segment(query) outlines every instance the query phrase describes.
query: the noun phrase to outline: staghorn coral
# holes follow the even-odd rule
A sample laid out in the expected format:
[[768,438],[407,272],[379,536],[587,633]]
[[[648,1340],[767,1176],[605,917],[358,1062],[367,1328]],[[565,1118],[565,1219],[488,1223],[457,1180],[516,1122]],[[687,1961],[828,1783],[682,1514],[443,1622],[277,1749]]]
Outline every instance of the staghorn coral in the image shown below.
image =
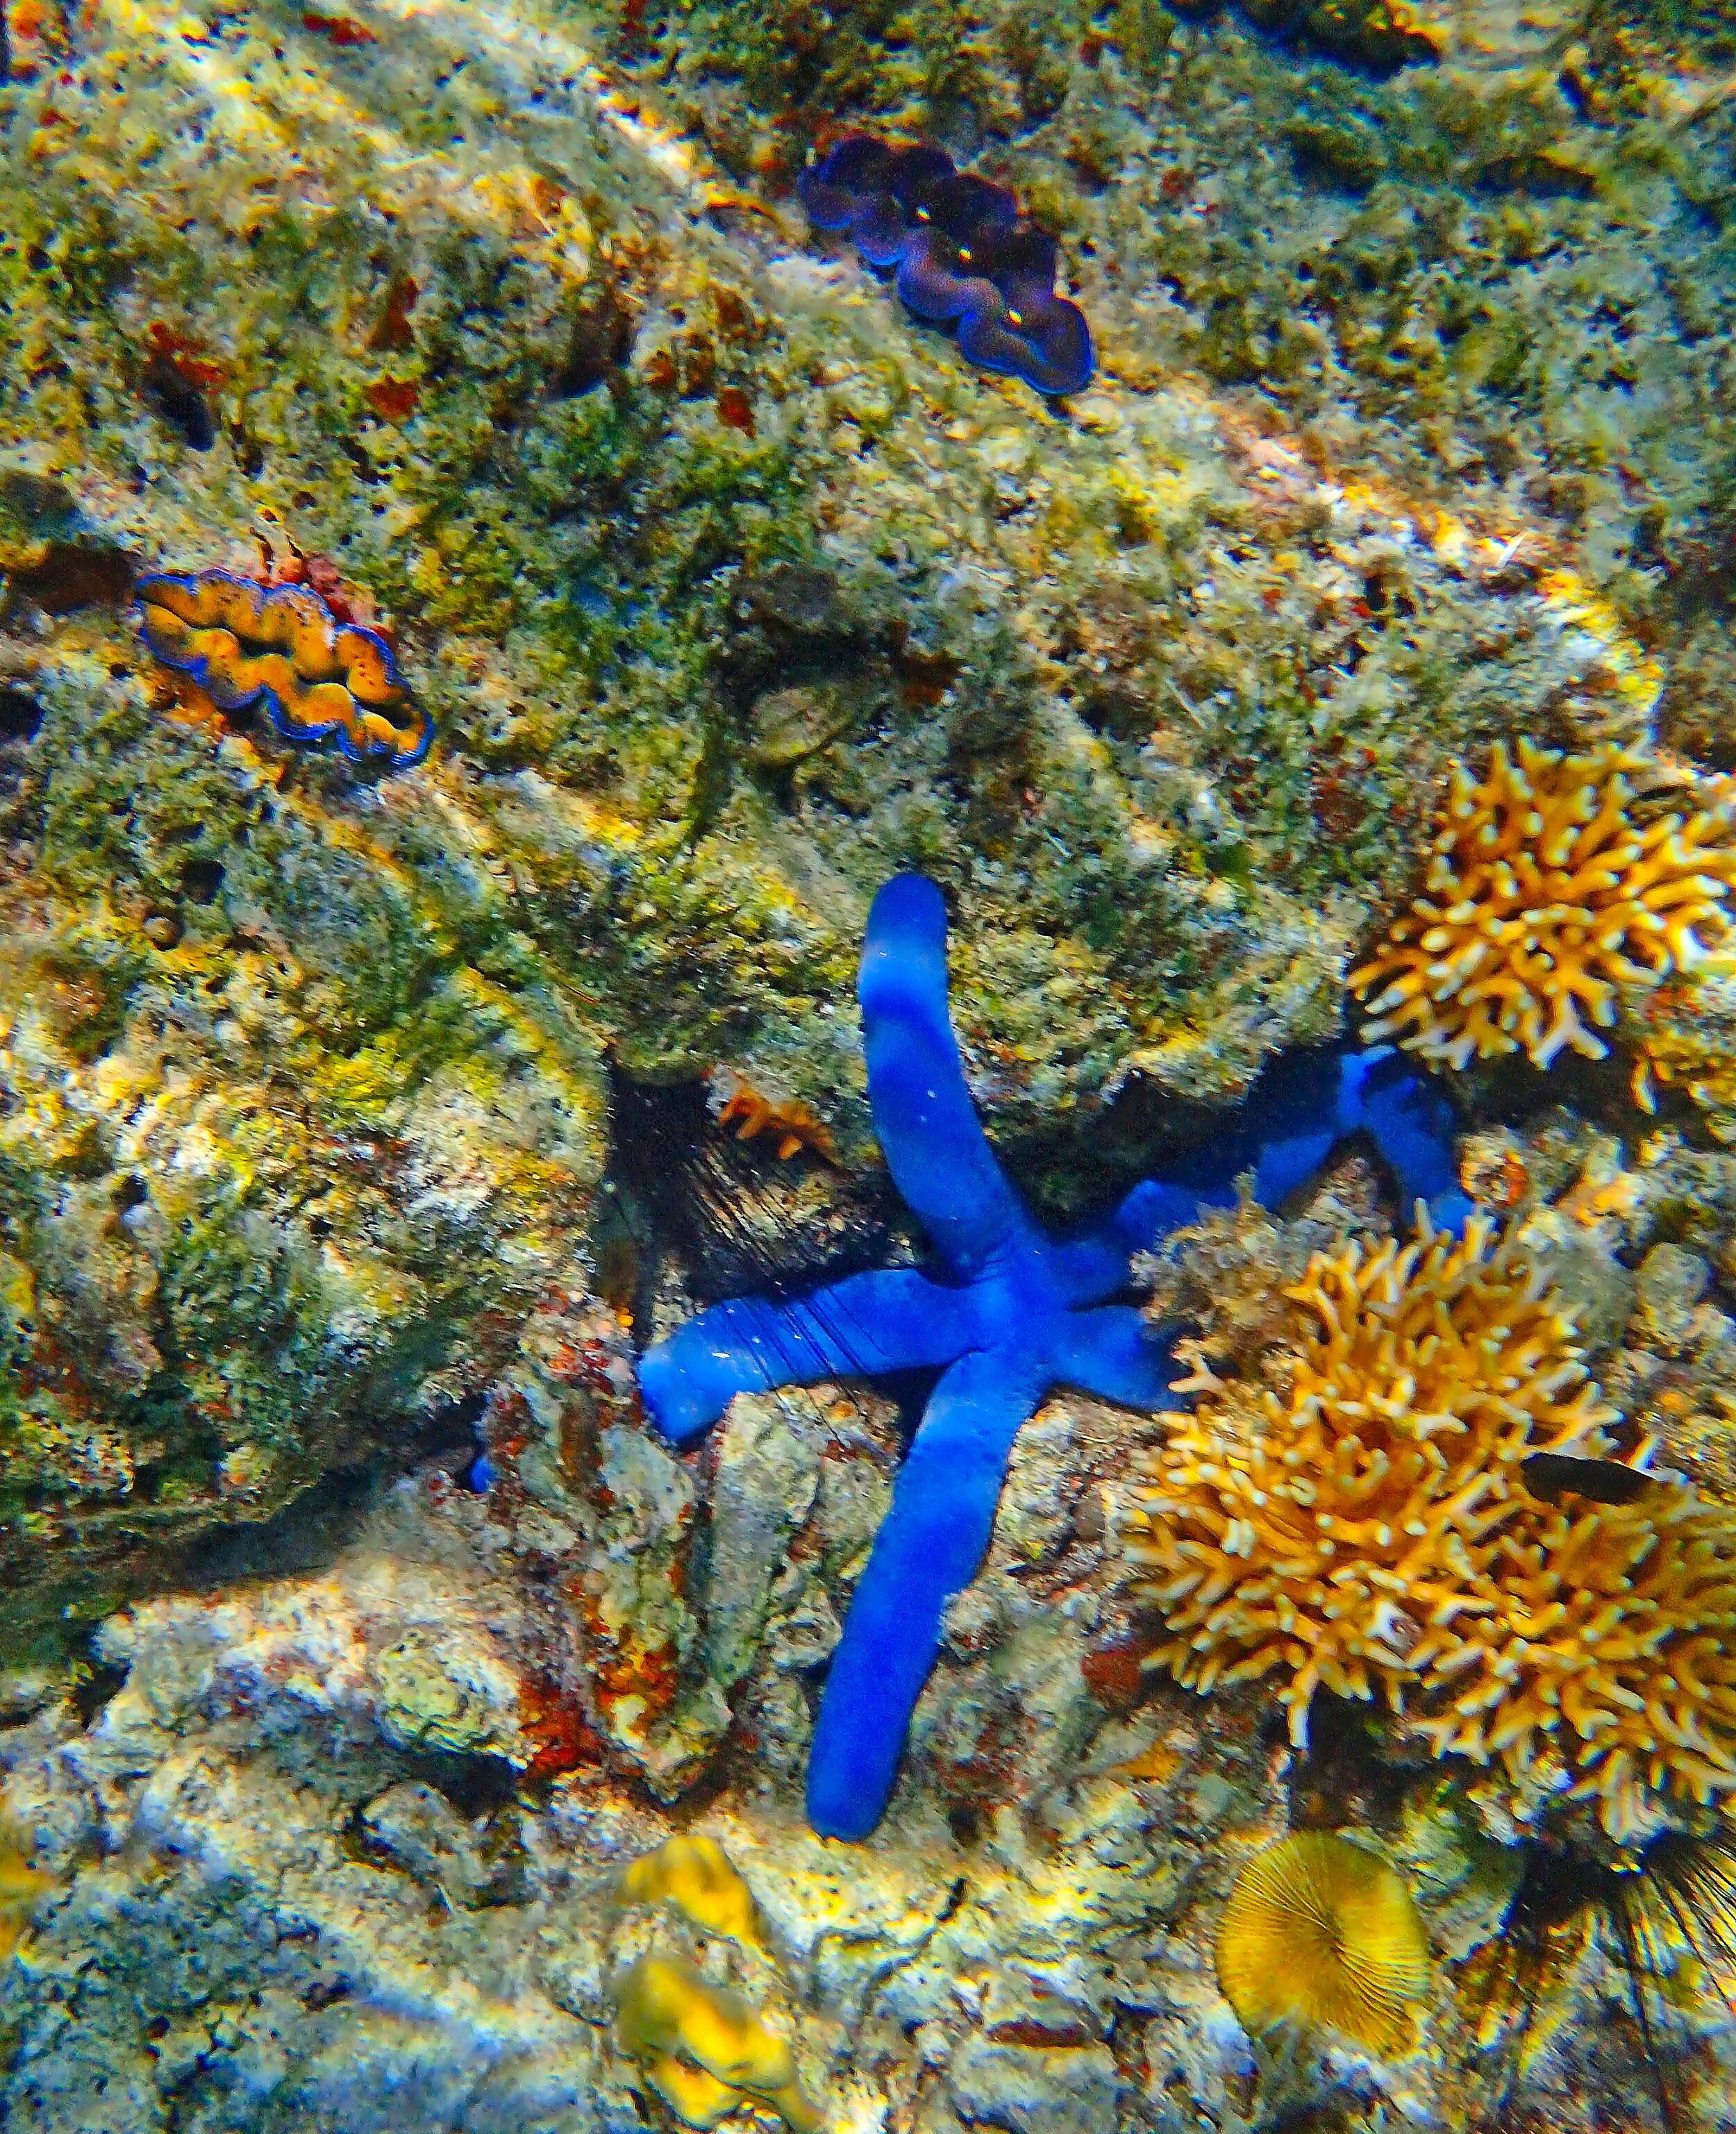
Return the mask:
[[815,2134],[822,2118],[802,2090],[790,2051],[738,1993],[710,1984],[692,1966],[679,1959],[647,1955],[633,1964],[614,1984],[620,2040],[628,2054],[640,2063],[653,2086],[687,2125],[705,2129],[714,2126],[740,2104],[751,2102],[774,2108],[795,2134]]
[[324,597],[311,586],[287,584],[268,587],[220,569],[191,574],[151,574],[137,582],[137,596],[144,640],[157,659],[192,678],[220,709],[238,710],[263,699],[278,731],[294,741],[315,741],[333,737],[351,761],[399,770],[421,762],[432,744],[434,726],[426,712],[409,702],[392,649],[377,630],[336,619]]
[[1232,1890],[1217,1938],[1216,1960],[1219,1985],[1247,2030],[1259,2036],[1285,2025],[1331,2027],[1376,2054],[1401,2054],[1415,2042],[1415,2009],[1429,1989],[1430,1966],[1426,1934],[1408,1887],[1393,1867],[1365,1847],[1333,1832],[1304,1830],[1266,1847],[1244,1866]]
[[1736,1663],[1722,1648],[1736,1621],[1736,1521],[1685,1486],[1660,1482],[1631,1504],[1596,1502],[1569,1489],[1549,1503],[1527,1489],[1522,1464],[1540,1452],[1605,1459],[1615,1417],[1582,1364],[1573,1325],[1539,1269],[1479,1218],[1457,1245],[1425,1226],[1417,1242],[1316,1255],[1295,1287],[1294,1352],[1275,1383],[1228,1383],[1202,1371],[1197,1412],[1181,1417],[1121,1510],[1121,1534],[1169,1634],[1152,1658],[1196,1689],[1280,1673],[1293,1741],[1304,1742],[1314,1691],[1388,1702],[1442,1755],[1462,1755],[1503,1773],[1522,1817],[1552,1791],[1595,1802],[1608,1834],[1626,1840],[1657,1826],[1665,1797],[1709,1803],[1736,1790]]
[[1736,800],[1722,784],[1712,789],[1708,807],[1642,823],[1629,811],[1646,760],[1613,745],[1582,756],[1542,750],[1520,740],[1515,763],[1498,743],[1480,785],[1459,767],[1420,896],[1348,983],[1367,1002],[1369,1039],[1395,1038],[1402,1047],[1454,1066],[1522,1049],[1538,1068],[1547,1068],[1564,1047],[1599,1059],[1608,1049],[1594,1029],[1613,1026],[1622,987],[1649,988],[1700,963],[1730,928],[1725,903],[1736,874]]

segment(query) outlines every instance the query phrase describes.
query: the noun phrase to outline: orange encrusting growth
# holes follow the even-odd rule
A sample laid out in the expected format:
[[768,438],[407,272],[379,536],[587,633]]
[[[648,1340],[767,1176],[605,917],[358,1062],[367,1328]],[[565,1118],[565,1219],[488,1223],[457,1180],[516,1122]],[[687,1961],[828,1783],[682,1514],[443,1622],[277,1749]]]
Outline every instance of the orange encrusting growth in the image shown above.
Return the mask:
[[1215,1958],[1219,1985],[1246,2030],[1258,2037],[1285,2025],[1330,2027],[1374,2053],[1390,2055],[1407,2052],[1415,2042],[1415,2008],[1429,1992],[1430,1960],[1425,1932],[1411,1895],[1397,1871],[1376,1855],[1333,1832],[1304,1831],[1268,1847],[1244,1866],[1231,1892],[1218,1932]]
[[776,1137],[776,1152],[780,1160],[788,1161],[803,1149],[826,1161],[836,1161],[836,1144],[823,1122],[803,1103],[773,1098],[755,1089],[737,1069],[718,1066],[710,1076],[711,1100],[719,1128],[736,1127],[736,1139],[746,1142],[768,1132]]
[[1169,1417],[1172,1432],[1121,1509],[1121,1537],[1169,1634],[1151,1658],[1197,1689],[1280,1673],[1294,1741],[1305,1741],[1309,1702],[1318,1687],[1406,1710],[1435,1750],[1505,1770],[1519,1807],[1556,1788],[1596,1802],[1606,1831],[1623,1840],[1651,1828],[1663,1794],[1709,1803],[1736,1791],[1736,1516],[1681,1485],[1659,1482],[1630,1504],[1542,1500],[1526,1489],[1520,1463],[1540,1451],[1608,1458],[1614,1414],[1587,1376],[1571,1321],[1517,1247],[1474,1219],[1463,1243],[1431,1232],[1425,1214],[1418,1241],[1316,1255],[1290,1297],[1297,1307],[1285,1390],[1197,1378],[1197,1410]]
[[268,586],[214,569],[190,576],[155,574],[142,578],[136,588],[145,641],[157,659],[193,678],[219,707],[231,711],[263,698],[279,731],[294,741],[316,741],[334,736],[351,760],[404,767],[422,760],[432,740],[432,721],[409,702],[391,649],[376,630],[358,625],[337,623],[321,595],[306,586]]
[[1375,954],[1348,979],[1371,1015],[1366,1033],[1455,1067],[1519,1049],[1546,1069],[1565,1046],[1595,1059],[1608,1049],[1597,1032],[1615,1024],[1622,987],[1647,987],[1700,963],[1729,933],[1729,895],[1736,879],[1736,794],[1719,780],[1700,810],[1637,823],[1628,811],[1645,760],[1613,746],[1570,757],[1519,741],[1514,763],[1498,744],[1481,784],[1456,768],[1446,815],[1431,851],[1423,896],[1395,922]]

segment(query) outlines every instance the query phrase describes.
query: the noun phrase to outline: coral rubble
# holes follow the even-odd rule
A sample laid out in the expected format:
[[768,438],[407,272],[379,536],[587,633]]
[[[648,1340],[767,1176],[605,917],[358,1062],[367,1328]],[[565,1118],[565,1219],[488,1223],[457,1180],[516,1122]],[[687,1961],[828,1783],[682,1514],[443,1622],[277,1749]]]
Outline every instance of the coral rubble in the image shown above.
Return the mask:
[[1547,1068],[1564,1047],[1599,1059],[1608,1048],[1597,1031],[1615,1024],[1622,990],[1652,988],[1673,974],[1692,972],[1729,934],[1729,896],[1736,880],[1736,799],[1717,785],[1690,816],[1670,813],[1646,822],[1632,812],[1643,760],[1613,746],[1584,756],[1541,750],[1521,738],[1513,761],[1498,742],[1482,782],[1456,769],[1444,823],[1434,843],[1422,896],[1395,922],[1386,941],[1348,979],[1368,1006],[1370,1039],[1396,1038],[1403,1047],[1454,1066],[1521,1049],[1536,1066]]

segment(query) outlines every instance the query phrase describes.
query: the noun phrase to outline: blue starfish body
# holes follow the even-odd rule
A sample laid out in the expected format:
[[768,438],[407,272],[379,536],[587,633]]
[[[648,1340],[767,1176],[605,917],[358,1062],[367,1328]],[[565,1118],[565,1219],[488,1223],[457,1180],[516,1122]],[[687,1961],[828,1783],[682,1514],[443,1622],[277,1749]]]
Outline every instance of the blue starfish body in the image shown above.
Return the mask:
[[1136,1409],[1156,1407],[1169,1393],[1169,1355],[1131,1305],[1110,1301],[1128,1285],[1131,1258],[1210,1205],[1231,1205],[1238,1175],[1251,1170],[1259,1196],[1272,1205],[1304,1182],[1347,1134],[1370,1132],[1408,1195],[1432,1200],[1438,1219],[1456,1228],[1469,1209],[1452,1174],[1451,1112],[1395,1055],[1326,1049],[1295,1055],[1262,1078],[1239,1123],[1165,1180],[1144,1182],[1095,1229],[1057,1238],[1039,1228],[994,1158],[969,1095],[948,1014],[945,911],[938,890],[923,876],[900,875],[881,888],[870,915],[859,983],[873,1122],[895,1185],[933,1243],[941,1278],[905,1268],[859,1274],[788,1304],[739,1298],[706,1311],[644,1355],[639,1378],[646,1408],[668,1437],[684,1444],[717,1420],[735,1394],[839,1376],[941,1369],[854,1598],[822,1697],[807,1779],[809,1821],[823,1834],[857,1840],[874,1829],[890,1795],[911,1713],[936,1659],[945,1605],[973,1578],[986,1552],[1016,1432],[1054,1386],[1065,1384]]

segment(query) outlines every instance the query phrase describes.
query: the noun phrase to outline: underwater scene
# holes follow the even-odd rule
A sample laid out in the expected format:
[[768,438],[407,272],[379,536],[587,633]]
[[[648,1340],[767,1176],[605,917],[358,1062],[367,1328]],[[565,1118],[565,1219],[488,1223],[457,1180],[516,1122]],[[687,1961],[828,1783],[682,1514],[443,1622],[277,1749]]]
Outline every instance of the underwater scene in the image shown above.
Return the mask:
[[59,2134],[1736,2134],[1736,0],[0,0],[0,2131]]

